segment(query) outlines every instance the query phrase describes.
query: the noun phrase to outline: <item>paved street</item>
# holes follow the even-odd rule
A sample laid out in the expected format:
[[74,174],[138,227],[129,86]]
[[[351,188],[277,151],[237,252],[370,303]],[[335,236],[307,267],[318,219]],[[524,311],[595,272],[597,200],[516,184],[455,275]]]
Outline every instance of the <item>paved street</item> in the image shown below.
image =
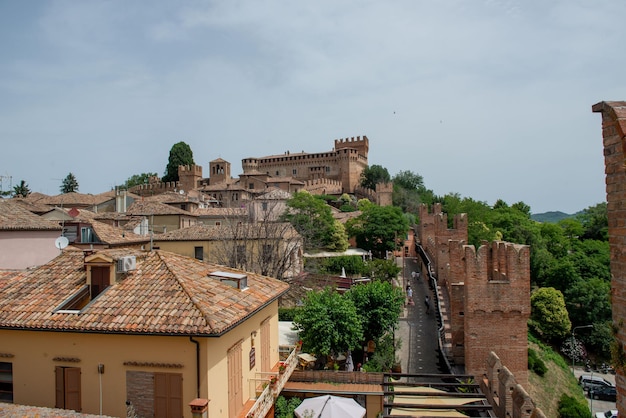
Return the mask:
[[427,293],[432,301],[433,295],[423,278],[411,278],[411,272],[418,271],[416,260],[412,258],[404,258],[404,283],[398,283],[404,290],[409,283],[413,290],[414,305],[406,305],[400,323],[396,336],[401,338],[402,343],[400,354],[402,365],[402,372],[407,373],[442,373],[438,366],[437,324],[435,315],[432,309],[428,315],[425,311],[424,298]]

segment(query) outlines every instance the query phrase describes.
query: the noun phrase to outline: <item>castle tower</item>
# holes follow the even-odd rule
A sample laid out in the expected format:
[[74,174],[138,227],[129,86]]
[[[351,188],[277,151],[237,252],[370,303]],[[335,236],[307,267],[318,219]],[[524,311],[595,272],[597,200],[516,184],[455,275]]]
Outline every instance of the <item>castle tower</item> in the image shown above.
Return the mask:
[[231,164],[227,161],[219,158],[209,162],[210,177],[209,178],[209,184],[212,185],[224,183],[231,179]]
[[178,167],[178,172],[179,178],[178,187],[184,191],[188,191],[196,189],[199,185],[202,178],[202,167],[197,165],[182,165]]
[[593,112],[601,113],[602,119],[602,133],[603,137],[608,221],[608,229],[611,260],[610,266],[612,275],[611,286],[612,312],[613,324],[616,331],[617,348],[613,363],[616,369],[617,407],[620,416],[626,416],[626,325],[623,320],[626,316],[626,230],[623,226],[626,221],[626,213],[624,209],[624,199],[626,192],[625,148],[626,144],[626,101],[618,102],[602,102],[595,104],[592,108]]
[[259,169],[259,162],[257,158],[247,158],[242,160],[242,165],[243,173],[246,174],[253,172],[257,172]]
[[528,385],[528,359],[527,324],[530,314],[530,251],[529,246],[496,241],[489,245],[481,245],[477,252],[473,246],[465,245],[464,252],[466,277],[464,286],[465,292],[465,326],[464,330],[465,346],[465,373],[479,377],[486,373],[486,363],[490,352],[494,351],[523,387]]
[[390,206],[394,203],[392,201],[393,189],[393,182],[387,183],[376,183],[376,193],[377,199],[376,203],[380,206]]
[[340,179],[343,185],[342,193],[353,193],[359,184],[361,174],[368,165],[367,159],[369,148],[369,139],[364,135],[363,137],[357,137],[335,140],[335,150],[340,171]]

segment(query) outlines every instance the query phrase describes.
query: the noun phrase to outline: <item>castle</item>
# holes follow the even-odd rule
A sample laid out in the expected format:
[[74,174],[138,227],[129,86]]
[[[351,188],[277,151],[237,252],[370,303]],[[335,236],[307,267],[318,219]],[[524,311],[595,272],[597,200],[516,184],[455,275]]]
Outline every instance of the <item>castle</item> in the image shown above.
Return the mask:
[[277,188],[290,193],[306,190],[314,194],[340,195],[344,193],[354,194],[359,198],[367,198],[380,205],[390,205],[393,188],[391,184],[379,184],[375,191],[359,187],[361,175],[368,165],[369,139],[365,136],[334,140],[334,150],[315,153],[292,153],[287,151],[283,154],[255,158],[251,157],[242,159],[243,172],[238,179],[231,177],[231,163],[220,158],[210,161],[209,166],[210,177],[203,179],[201,166],[180,166],[178,170],[179,182],[162,183],[159,179],[154,179],[149,184],[132,187],[130,191],[141,196],[157,194],[175,190],[191,191],[196,190],[225,207],[235,207],[265,192],[270,188]]

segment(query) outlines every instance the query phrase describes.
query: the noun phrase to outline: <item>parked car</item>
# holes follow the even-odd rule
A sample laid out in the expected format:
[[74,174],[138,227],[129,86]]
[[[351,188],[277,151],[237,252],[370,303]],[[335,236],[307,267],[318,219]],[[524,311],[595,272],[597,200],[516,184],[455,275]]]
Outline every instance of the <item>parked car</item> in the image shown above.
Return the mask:
[[596,412],[595,417],[596,418],[617,418],[618,416],[618,411],[616,410],[608,410],[610,411],[602,412]]
[[581,375],[579,378],[579,383],[585,391],[589,391],[591,389],[597,389],[605,387],[611,387],[615,385],[603,378],[599,376],[589,375]]
[[613,386],[607,386],[609,387],[594,388],[589,389],[589,397],[595,399],[611,401],[616,402],[616,388]]

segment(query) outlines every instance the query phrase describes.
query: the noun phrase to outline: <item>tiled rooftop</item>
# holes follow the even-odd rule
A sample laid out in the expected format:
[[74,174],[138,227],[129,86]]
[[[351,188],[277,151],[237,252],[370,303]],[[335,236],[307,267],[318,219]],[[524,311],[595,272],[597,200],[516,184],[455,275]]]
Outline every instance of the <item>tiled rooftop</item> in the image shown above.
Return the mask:
[[[60,313],[54,311],[68,298],[86,284],[86,275],[83,252],[68,247],[62,254],[45,265],[7,280],[2,288],[3,297],[0,301],[0,328],[61,331],[181,335],[218,335],[228,330],[287,291],[289,285],[279,280],[218,265],[205,263],[194,259],[163,251],[146,252],[127,249],[102,250],[97,252],[115,260],[127,255],[136,255],[136,270],[125,273],[123,279],[109,287],[78,313]],[[249,287],[245,290],[236,289],[206,275],[216,271],[247,274]]]
[[62,231],[58,221],[53,221],[44,219],[28,210],[23,203],[21,203],[12,199],[2,199],[0,202],[0,230],[57,230]]
[[247,239],[285,238],[286,239],[297,237],[297,231],[288,223],[273,223],[271,228],[263,228],[262,224],[245,223],[242,225],[233,226],[225,225],[212,225],[198,224],[164,233],[154,237],[154,241],[187,241],[210,240],[241,239],[244,237]]
[[195,216],[187,211],[174,207],[168,205],[160,202],[150,201],[145,200],[143,201],[136,201],[128,207],[126,212],[131,215],[142,215],[146,216],[155,215],[182,215]]

